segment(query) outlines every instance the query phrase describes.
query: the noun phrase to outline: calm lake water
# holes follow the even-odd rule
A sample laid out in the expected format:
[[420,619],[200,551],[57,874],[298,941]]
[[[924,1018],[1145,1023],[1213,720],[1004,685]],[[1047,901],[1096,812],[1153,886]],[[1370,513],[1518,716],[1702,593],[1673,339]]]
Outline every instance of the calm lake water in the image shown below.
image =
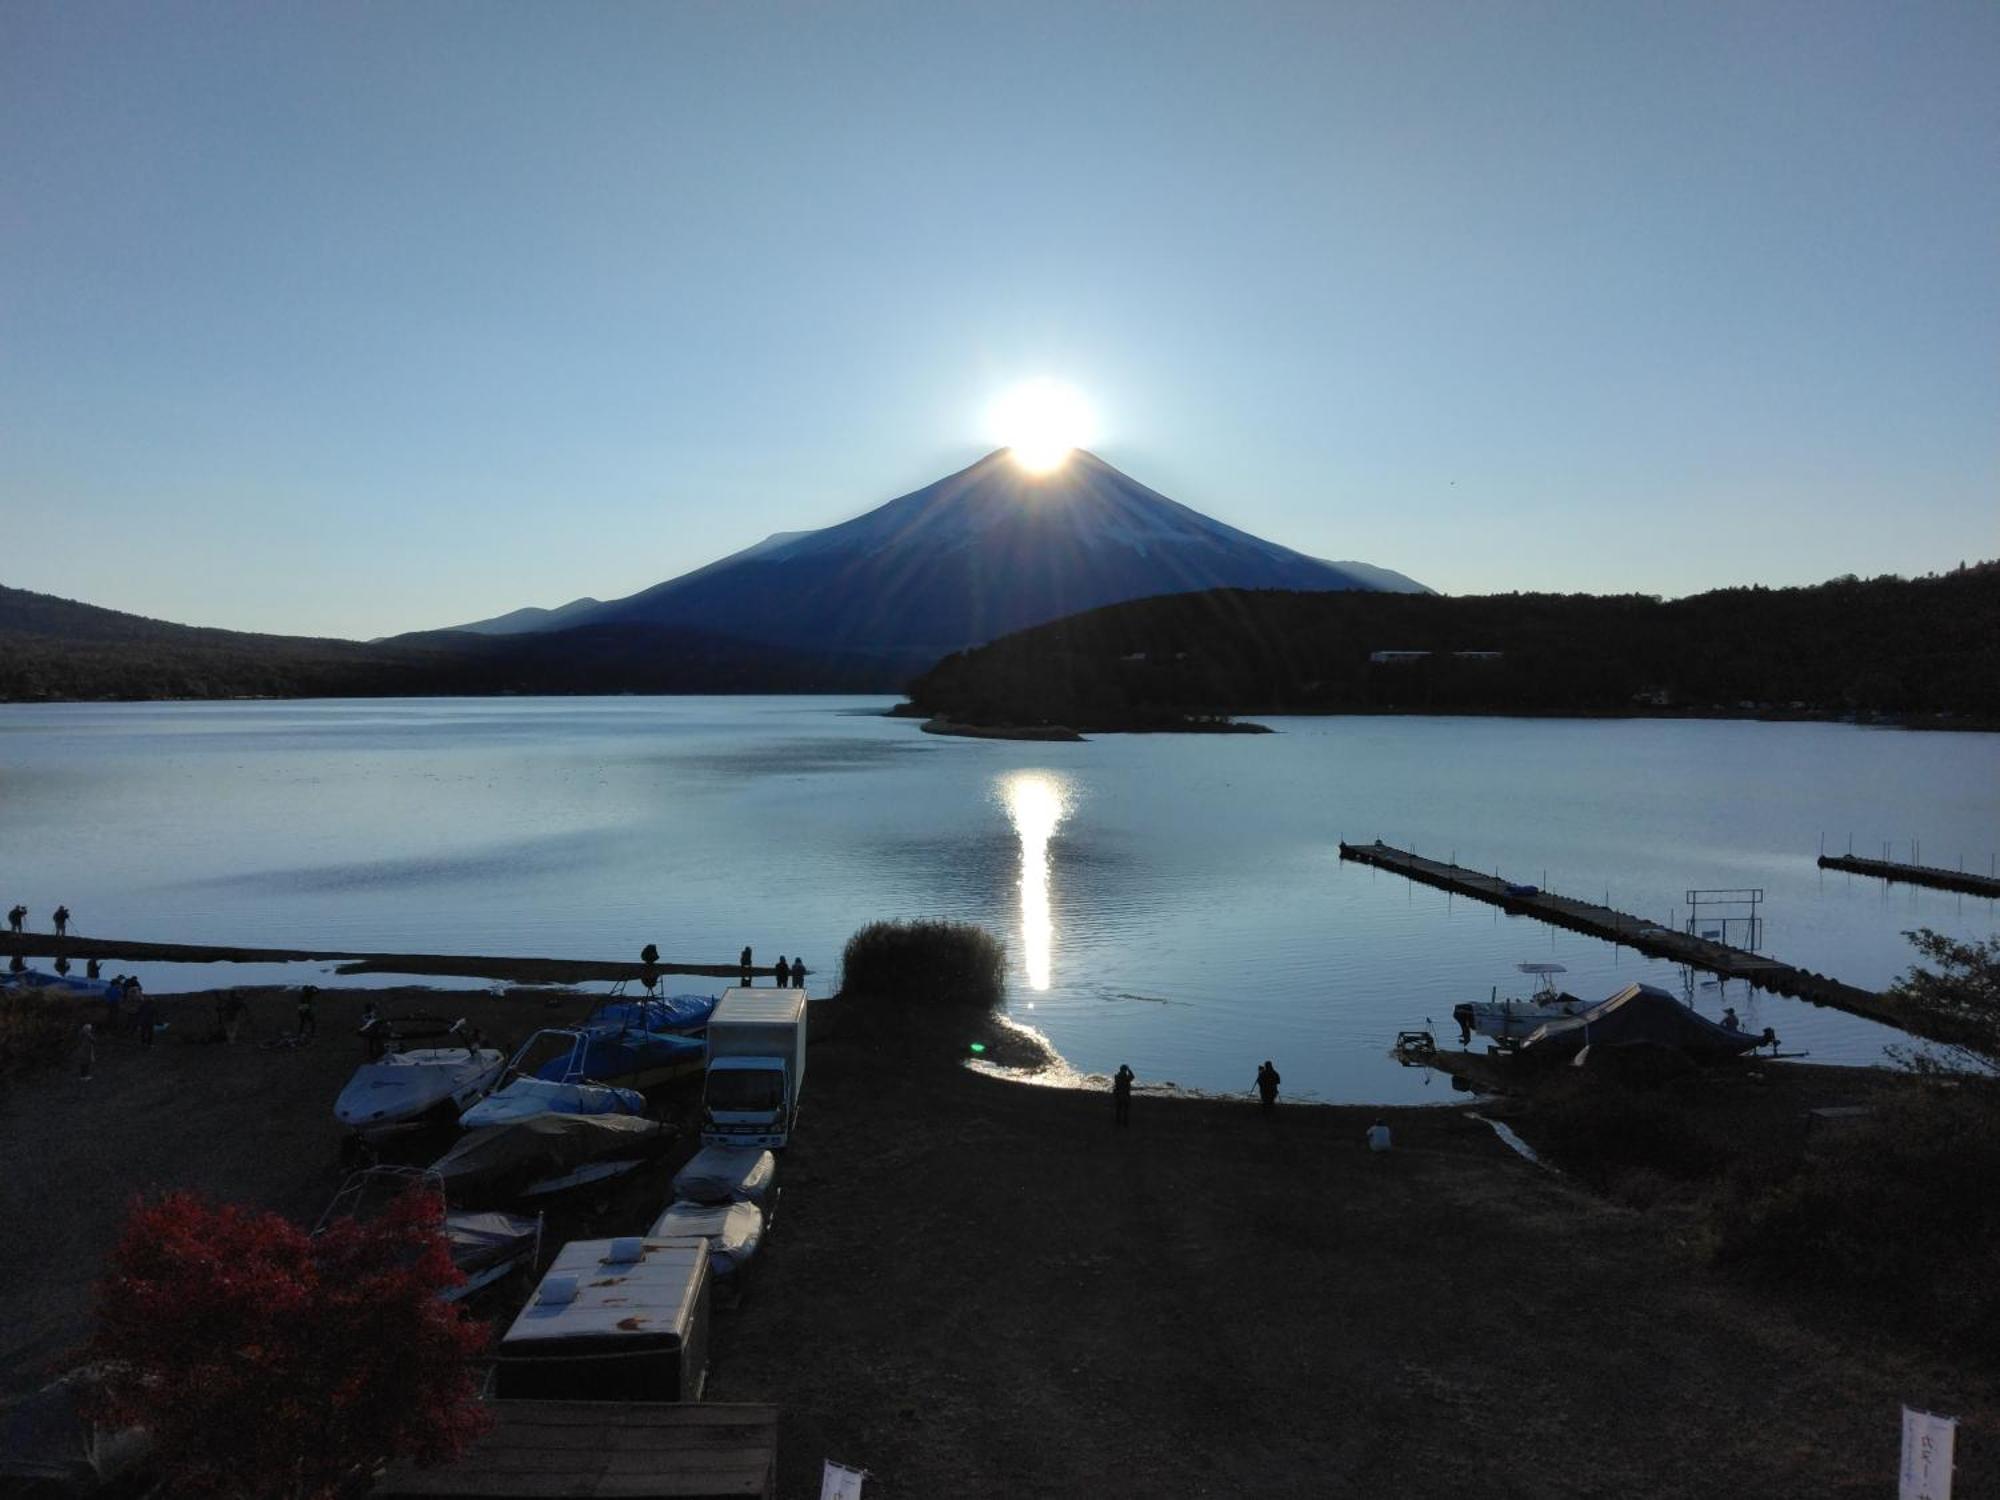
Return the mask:
[[[184,942],[593,957],[631,956],[651,940],[671,959],[729,962],[746,941],[762,959],[802,953],[817,993],[835,988],[842,942],[872,918],[940,916],[980,921],[1008,939],[1011,1008],[1086,1072],[1129,1062],[1145,1081],[1238,1092],[1271,1056],[1290,1096],[1385,1102],[1447,1098],[1442,1082],[1387,1058],[1397,1029],[1447,1021],[1452,1003],[1510,987],[1518,961],[1559,961],[1573,992],[1596,998],[1635,978],[1682,990],[1678,968],[1338,860],[1336,839],[1377,839],[1678,922],[1690,887],[1763,887],[1766,952],[1865,986],[1882,986],[1908,966],[1903,930],[1921,925],[1979,938],[2000,926],[1994,901],[1819,872],[1817,845],[1907,857],[1983,870],[2000,843],[2000,735],[1914,734],[1834,725],[1411,718],[1273,720],[1271,737],[1109,737],[1071,746],[940,739],[881,715],[886,699],[617,699],[0,706],[0,905],[28,902],[38,927],[65,901],[81,933]],[[1819,1061],[1870,1062],[1893,1036],[1870,1024],[1731,985],[1725,1001]],[[141,967],[154,991],[258,979],[258,970]],[[1719,1016],[1724,993],[1696,981],[1695,1004]]]

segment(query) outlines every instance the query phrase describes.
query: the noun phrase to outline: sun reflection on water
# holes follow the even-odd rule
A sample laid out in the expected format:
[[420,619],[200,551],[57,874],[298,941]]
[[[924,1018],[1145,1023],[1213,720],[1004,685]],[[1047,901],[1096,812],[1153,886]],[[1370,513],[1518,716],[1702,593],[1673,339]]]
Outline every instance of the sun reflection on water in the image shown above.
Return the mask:
[[1045,772],[1022,771],[1003,778],[1000,791],[1021,844],[1020,902],[1024,966],[1029,985],[1037,992],[1047,992],[1051,983],[1053,923],[1049,891],[1049,841],[1069,810],[1070,798],[1065,780]]

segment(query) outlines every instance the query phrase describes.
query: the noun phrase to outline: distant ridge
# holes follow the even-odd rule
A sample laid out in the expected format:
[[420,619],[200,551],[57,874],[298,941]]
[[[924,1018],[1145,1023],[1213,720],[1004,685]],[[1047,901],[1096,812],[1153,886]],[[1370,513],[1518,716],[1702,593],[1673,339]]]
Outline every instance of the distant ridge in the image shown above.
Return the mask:
[[[1161,495],[1089,452],[1078,450],[1054,474],[1030,475],[1004,450],[842,524],[814,531],[786,533],[635,594],[565,616],[561,623],[679,625],[777,645],[881,653],[920,664],[1019,629],[1110,603],[1222,587],[1427,593],[1427,588],[1402,574],[1366,563],[1323,561],[1241,531]],[[550,628],[517,610],[527,629]]]
[[493,636],[506,635],[560,629],[599,605],[602,601],[585,596],[554,608],[524,607],[493,618],[450,627],[454,631]]

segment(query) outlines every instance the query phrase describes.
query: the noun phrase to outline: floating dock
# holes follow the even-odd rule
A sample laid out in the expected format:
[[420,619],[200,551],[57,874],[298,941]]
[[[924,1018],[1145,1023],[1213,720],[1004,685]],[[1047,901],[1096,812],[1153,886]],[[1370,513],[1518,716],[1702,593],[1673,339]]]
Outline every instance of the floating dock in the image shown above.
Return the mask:
[[1387,870],[1412,880],[1492,904],[1514,915],[1526,916],[1721,976],[1746,980],[1755,987],[1830,1007],[1934,1040],[1953,1042],[1934,1022],[1881,993],[1853,986],[1760,954],[1664,927],[1656,920],[1617,911],[1606,906],[1542,892],[1498,876],[1431,859],[1380,843],[1352,844],[1340,842],[1341,858]]
[[[648,967],[635,960],[609,961],[523,957],[345,952],[336,950],[259,948],[183,944],[12,932],[0,934],[0,955],[29,957],[65,957],[74,962],[92,959],[120,962],[227,963],[327,962],[337,965],[337,973],[467,977],[522,984],[566,985],[596,981],[642,982]],[[652,973],[735,978],[746,972],[736,964],[661,961],[650,966]],[[753,966],[748,973],[768,978],[774,974],[772,966]]]
[[1989,897],[2000,897],[2000,877],[1924,865],[1859,857],[1851,855],[1820,855],[1817,862],[1821,869],[1832,869],[1894,881],[1951,890]]

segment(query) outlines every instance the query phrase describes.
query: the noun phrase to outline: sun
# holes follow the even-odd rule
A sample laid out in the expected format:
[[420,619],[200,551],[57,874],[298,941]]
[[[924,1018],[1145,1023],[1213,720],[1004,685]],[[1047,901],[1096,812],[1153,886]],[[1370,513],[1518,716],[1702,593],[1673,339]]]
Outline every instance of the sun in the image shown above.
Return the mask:
[[1038,378],[1013,387],[995,400],[988,414],[992,436],[1008,448],[1014,460],[1031,474],[1045,474],[1060,468],[1073,450],[1090,442],[1094,434],[1094,415],[1086,398],[1071,385],[1049,378]]

